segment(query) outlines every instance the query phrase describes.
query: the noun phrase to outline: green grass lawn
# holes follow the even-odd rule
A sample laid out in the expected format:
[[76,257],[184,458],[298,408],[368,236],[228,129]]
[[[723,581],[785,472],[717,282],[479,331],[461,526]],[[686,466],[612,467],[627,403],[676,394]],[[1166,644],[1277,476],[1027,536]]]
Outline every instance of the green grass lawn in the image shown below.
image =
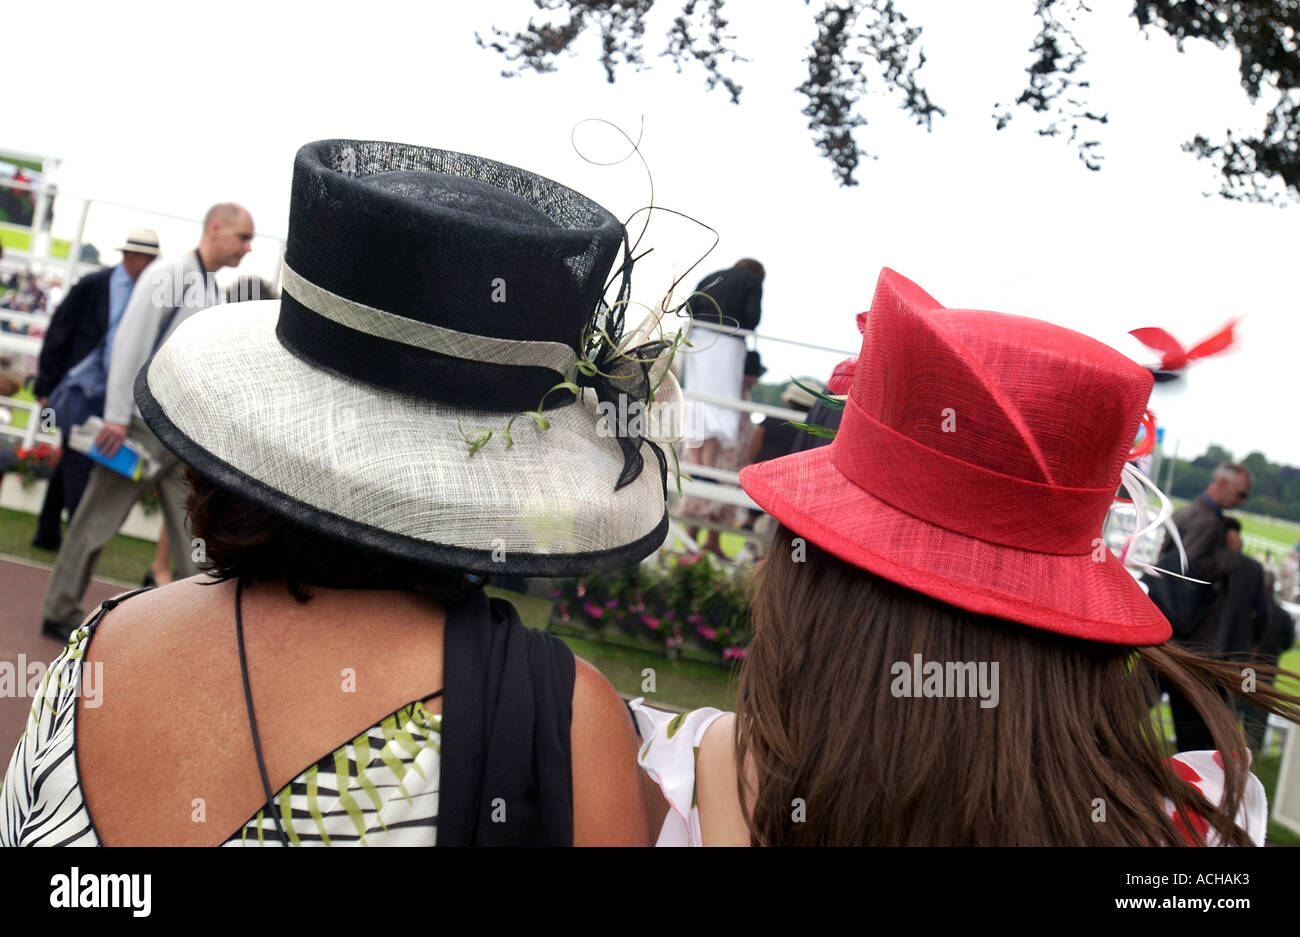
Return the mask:
[[[1252,772],[1258,777],[1268,794],[1270,814],[1273,806],[1273,793],[1276,791],[1281,760],[1280,754],[1257,754],[1252,763]],[[1300,836],[1269,818],[1265,842],[1270,845],[1300,846]]]
[[1244,514],[1239,511],[1230,512],[1239,519],[1242,525],[1243,532],[1278,542],[1293,549],[1300,538],[1300,526],[1288,521],[1268,518],[1257,515]]
[[[131,584],[139,584],[152,563],[156,547],[154,542],[118,535],[102,552],[96,568],[96,576]],[[31,546],[37,523],[36,516],[7,509],[0,509],[0,553],[52,566],[57,554],[53,551],[39,549]]]
[[[26,252],[30,249],[31,233],[28,227],[16,225],[7,225],[0,228],[0,243],[7,247]],[[50,237],[50,257],[61,259],[67,259],[71,247],[70,241],[60,238]]]
[[[722,531],[720,538],[720,544],[723,551],[728,557],[733,558],[737,555],[746,542],[745,538],[737,534]],[[680,537],[675,537],[669,548],[674,550],[685,549],[685,544]],[[707,531],[701,531],[699,540],[701,544],[707,537]]]

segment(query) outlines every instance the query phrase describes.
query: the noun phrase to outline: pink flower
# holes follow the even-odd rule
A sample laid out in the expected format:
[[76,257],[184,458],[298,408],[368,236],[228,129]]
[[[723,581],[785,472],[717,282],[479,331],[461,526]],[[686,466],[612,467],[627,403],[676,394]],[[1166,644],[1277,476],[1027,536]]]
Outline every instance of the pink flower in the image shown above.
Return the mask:
[[702,554],[697,553],[692,555],[683,556],[678,562],[678,565],[682,567],[689,567],[693,565],[702,558]]
[[592,602],[585,602],[583,608],[590,617],[598,620],[602,618],[604,613],[604,609]]
[[618,603],[618,599],[611,599],[606,602],[605,605],[606,608],[613,608],[617,607]]
[[642,615],[641,619],[644,624],[652,630],[656,630],[660,627],[661,619],[647,615]]
[[703,625],[697,625],[697,632],[707,640],[711,641],[715,639],[718,633],[716,628]]
[[723,649],[723,659],[738,659],[742,660],[746,658],[746,652],[744,648],[737,648],[733,647]]
[[579,582],[576,588],[576,593],[577,597],[581,598],[585,596],[586,592],[585,584]]

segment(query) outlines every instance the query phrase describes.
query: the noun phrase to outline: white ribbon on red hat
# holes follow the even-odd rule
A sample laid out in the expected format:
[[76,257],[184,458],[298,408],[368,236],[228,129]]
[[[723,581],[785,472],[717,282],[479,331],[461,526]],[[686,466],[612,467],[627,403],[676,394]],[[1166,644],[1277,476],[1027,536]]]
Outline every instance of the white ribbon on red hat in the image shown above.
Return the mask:
[[1160,507],[1153,519],[1142,528],[1126,538],[1119,557],[1123,563],[1157,577],[1168,576],[1199,584],[1209,584],[1201,580],[1164,570],[1130,556],[1130,548],[1138,539],[1164,526],[1179,552],[1181,570],[1188,569],[1187,557],[1177,528],[1171,519],[1173,510],[1171,500],[1144,474],[1131,463],[1126,462],[1121,472],[1121,480],[1129,494],[1138,517],[1149,518],[1152,509],[1147,494],[1147,489],[1159,499]]

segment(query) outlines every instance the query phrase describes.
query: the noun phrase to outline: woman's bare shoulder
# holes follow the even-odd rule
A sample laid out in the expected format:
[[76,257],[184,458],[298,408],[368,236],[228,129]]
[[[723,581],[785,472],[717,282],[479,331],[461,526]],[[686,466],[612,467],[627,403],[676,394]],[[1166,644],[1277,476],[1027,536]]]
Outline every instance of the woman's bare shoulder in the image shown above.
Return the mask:
[[696,785],[701,833],[704,846],[749,846],[751,841],[750,832],[743,813],[739,797],[735,745],[735,713],[728,713],[712,721],[700,741],[696,771]]
[[[214,835],[236,829],[264,800],[255,760],[250,757],[250,728],[234,618],[235,584],[199,576],[132,597],[110,611],[96,628],[83,665],[97,668],[102,686],[94,709],[84,699],[78,709],[77,738],[78,768],[87,801],[105,843],[194,843],[204,838],[190,823],[186,798],[171,812],[155,809],[159,791],[223,791],[219,804],[208,797],[208,820]],[[282,585],[260,584],[245,591],[242,607],[248,678],[269,778],[276,790],[323,755],[397,709],[442,687],[442,609],[415,595],[322,590],[306,603],[296,602]],[[440,712],[440,698],[425,704],[431,712]]]
[[599,670],[580,658],[575,658],[575,677],[571,730],[574,806],[574,845],[650,845],[652,841],[640,771],[636,761],[637,741],[633,722],[621,696]]

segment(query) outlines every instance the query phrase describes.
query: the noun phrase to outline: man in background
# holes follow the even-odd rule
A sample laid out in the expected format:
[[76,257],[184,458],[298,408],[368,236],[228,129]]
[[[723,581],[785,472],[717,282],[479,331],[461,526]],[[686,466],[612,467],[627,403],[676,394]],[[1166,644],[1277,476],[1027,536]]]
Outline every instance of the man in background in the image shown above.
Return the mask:
[[[1170,620],[1174,633],[1170,642],[1203,653],[1215,653],[1224,636],[1220,634],[1221,615],[1227,592],[1228,578],[1240,565],[1240,534],[1235,532],[1235,550],[1223,510],[1239,507],[1249,497],[1252,481],[1249,471],[1237,463],[1225,463],[1216,468],[1208,489],[1172,515],[1187,557],[1188,568],[1185,574],[1210,585],[1199,585],[1168,577],[1148,580],[1151,597]],[[1183,695],[1166,685],[1179,751],[1210,750],[1216,747],[1205,723]],[[1176,547],[1167,539],[1158,567],[1180,573]]]
[[[251,274],[241,274],[226,289],[224,295],[225,304],[261,300],[270,300],[279,298],[279,292],[269,281]],[[160,533],[153,561],[143,580],[143,585],[148,586],[166,585],[172,581],[170,541],[165,527]]]
[[83,619],[81,600],[101,550],[117,532],[132,507],[153,488],[158,487],[175,573],[183,578],[198,572],[191,554],[191,540],[185,506],[186,494],[180,462],[167,450],[142,420],[133,395],[135,376],[151,355],[186,318],[221,301],[212,273],[226,266],[237,266],[251,248],[254,224],[250,214],[238,204],[226,203],[213,206],[205,216],[200,244],[191,252],[157,260],[143,272],[140,287],[133,292],[114,338],[104,408],[104,426],[94,443],[107,458],[115,455],[128,437],[154,464],[154,470],[135,481],[101,464],[95,464],[82,502],[73,518],[45,595],[43,633],[64,642]]
[[[50,395],[72,368],[93,352],[99,356],[97,371],[100,388],[106,382],[113,335],[125,309],[135,283],[146,267],[160,254],[158,236],[152,229],[133,229],[121,247],[122,261],[116,266],[97,271],[80,279],[69,291],[54,313],[41,346],[34,392],[42,409],[46,406]],[[59,549],[62,538],[60,519],[66,505],[70,519],[75,514],[88,480],[92,463],[88,457],[67,447],[67,435],[70,427],[60,423],[63,445],[59,465],[49,483],[32,546],[51,550]]]
[[1214,652],[1226,654],[1234,659],[1249,659],[1271,616],[1269,607],[1272,603],[1271,591],[1266,591],[1266,574],[1263,565],[1243,553],[1240,520],[1230,517],[1225,519],[1227,545],[1238,557],[1236,567],[1226,576],[1216,635],[1209,646]]
[[[1275,602],[1272,577],[1259,562],[1242,553],[1241,526],[1237,518],[1227,518],[1225,522],[1228,528],[1227,540],[1229,547],[1239,554],[1239,565],[1228,575],[1215,649],[1242,663],[1243,669],[1260,663],[1276,667],[1282,653],[1294,643],[1294,626],[1290,615]],[[1252,749],[1258,751],[1263,745],[1268,713],[1243,698],[1234,700],[1243,719],[1247,738]],[[1273,684],[1271,676],[1259,672],[1257,682]]]

